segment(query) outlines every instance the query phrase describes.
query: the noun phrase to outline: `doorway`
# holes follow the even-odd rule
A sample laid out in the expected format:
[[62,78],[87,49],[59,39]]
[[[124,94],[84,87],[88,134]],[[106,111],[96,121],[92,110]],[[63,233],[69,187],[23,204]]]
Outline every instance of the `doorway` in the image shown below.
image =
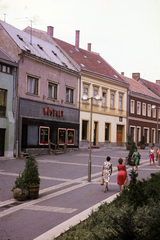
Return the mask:
[[93,144],[95,147],[98,143],[97,136],[97,130],[98,122],[94,122],[94,139]]
[[123,130],[123,126],[121,125],[117,125],[117,146],[122,146],[122,142]]
[[0,129],[0,137],[1,135],[0,140],[0,156],[4,156],[4,150],[5,136],[5,129]]

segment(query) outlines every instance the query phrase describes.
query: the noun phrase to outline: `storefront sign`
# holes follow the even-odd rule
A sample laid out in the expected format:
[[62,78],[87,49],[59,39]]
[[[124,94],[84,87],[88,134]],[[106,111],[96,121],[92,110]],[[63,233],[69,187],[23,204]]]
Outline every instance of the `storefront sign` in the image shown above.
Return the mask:
[[48,115],[53,116],[63,117],[63,111],[62,111],[51,109],[48,107],[49,108],[44,108],[43,111],[44,115]]

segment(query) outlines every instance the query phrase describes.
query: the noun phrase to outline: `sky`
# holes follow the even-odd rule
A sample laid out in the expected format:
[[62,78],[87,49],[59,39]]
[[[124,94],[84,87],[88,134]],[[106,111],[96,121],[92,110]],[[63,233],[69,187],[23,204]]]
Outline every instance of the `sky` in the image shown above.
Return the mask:
[[74,45],[75,43],[75,31],[80,29],[80,48],[87,49],[87,44],[91,42],[91,51],[99,53],[118,73],[124,72],[125,76],[132,77],[132,73],[139,72],[141,77],[150,81],[154,82],[159,79],[160,81],[160,0],[44,0],[0,0],[0,19],[21,30],[28,26],[42,30],[47,32],[47,26],[54,26],[54,37]]

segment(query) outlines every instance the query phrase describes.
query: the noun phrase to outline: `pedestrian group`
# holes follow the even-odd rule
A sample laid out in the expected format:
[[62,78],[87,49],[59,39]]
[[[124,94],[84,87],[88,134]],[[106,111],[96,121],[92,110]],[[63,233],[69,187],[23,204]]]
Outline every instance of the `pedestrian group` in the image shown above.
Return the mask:
[[[119,186],[119,192],[121,192],[123,185],[123,190],[128,184],[128,180],[126,166],[127,165],[123,164],[123,160],[124,159],[120,158],[118,160],[117,170],[118,169],[117,179],[117,183]],[[112,174],[112,168],[111,157],[107,156],[106,161],[104,161],[102,171],[102,177],[103,181],[101,182],[102,186],[104,183],[104,193],[109,190],[108,186],[110,178],[110,177]],[[137,147],[135,147],[135,149],[133,153],[131,158],[134,162],[135,167],[135,171],[138,170],[138,166],[141,156],[139,152],[138,150],[137,152]],[[153,145],[149,151],[149,160],[150,162],[149,164],[150,166],[152,161],[154,165],[155,164],[154,159],[154,154],[155,152],[153,147]],[[157,151],[157,154],[158,166],[160,166],[160,146]]]

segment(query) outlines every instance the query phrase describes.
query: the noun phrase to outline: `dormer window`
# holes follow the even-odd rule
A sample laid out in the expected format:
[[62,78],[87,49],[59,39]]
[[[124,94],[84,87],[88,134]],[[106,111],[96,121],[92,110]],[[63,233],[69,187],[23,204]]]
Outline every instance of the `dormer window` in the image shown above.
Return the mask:
[[57,52],[56,54],[53,50],[52,53],[56,56],[57,56]]
[[71,50],[69,51],[73,54],[75,53]]
[[84,55],[84,58],[88,59],[88,57]]
[[85,65],[83,64],[79,64],[84,68],[85,68]]
[[102,63],[98,60],[96,61],[100,64]]
[[22,42],[23,40],[23,39],[18,33],[17,36]]
[[37,45],[42,51],[43,49],[43,47],[38,44]]

